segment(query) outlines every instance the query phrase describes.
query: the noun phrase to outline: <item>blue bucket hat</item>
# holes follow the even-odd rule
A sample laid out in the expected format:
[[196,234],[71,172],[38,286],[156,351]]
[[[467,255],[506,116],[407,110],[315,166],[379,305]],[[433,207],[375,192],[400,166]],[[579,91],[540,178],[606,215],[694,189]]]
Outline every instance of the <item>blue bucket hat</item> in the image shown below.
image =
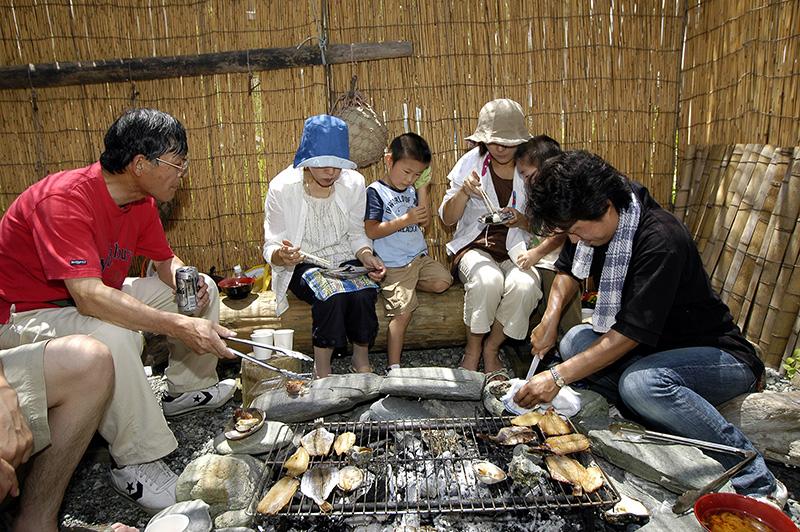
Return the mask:
[[344,169],[353,169],[357,167],[356,163],[350,160],[348,128],[344,121],[331,115],[317,115],[306,119],[300,143],[294,159],[294,167],[330,167]]

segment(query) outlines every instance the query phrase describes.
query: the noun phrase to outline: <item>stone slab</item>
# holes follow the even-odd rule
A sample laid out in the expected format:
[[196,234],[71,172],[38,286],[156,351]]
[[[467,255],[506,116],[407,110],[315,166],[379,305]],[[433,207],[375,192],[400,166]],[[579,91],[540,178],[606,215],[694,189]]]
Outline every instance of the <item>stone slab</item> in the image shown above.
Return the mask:
[[480,401],[485,378],[483,373],[458,368],[428,367],[418,367],[416,368],[402,368],[391,370],[380,386],[381,395],[388,395],[406,397],[423,397],[427,399],[460,400]]
[[257,432],[239,440],[229,440],[225,437],[224,432],[216,436],[213,442],[216,452],[224,455],[231,454],[247,454],[252,455],[261,454],[285,447],[291,442],[294,435],[292,430],[285,423],[274,421],[266,421],[262,427]]

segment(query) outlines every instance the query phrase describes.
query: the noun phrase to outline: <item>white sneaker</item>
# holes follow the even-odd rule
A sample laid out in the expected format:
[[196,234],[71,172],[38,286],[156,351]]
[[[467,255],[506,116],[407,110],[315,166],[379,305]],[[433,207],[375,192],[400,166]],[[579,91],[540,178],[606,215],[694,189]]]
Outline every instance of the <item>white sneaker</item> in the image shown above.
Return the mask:
[[223,405],[232,398],[236,389],[235,379],[225,379],[212,386],[200,390],[182,393],[175,396],[165,392],[162,398],[162,406],[165,417],[176,417],[194,411],[215,409]]
[[776,486],[770,495],[754,497],[756,499],[771,505],[782,511],[786,504],[788,499],[788,491],[785,485],[780,480],[776,479]]
[[176,503],[176,487],[178,476],[163,463],[162,459],[146,463],[124,466],[120,468],[111,468],[111,479],[114,490],[140,506],[149,513],[153,514]]

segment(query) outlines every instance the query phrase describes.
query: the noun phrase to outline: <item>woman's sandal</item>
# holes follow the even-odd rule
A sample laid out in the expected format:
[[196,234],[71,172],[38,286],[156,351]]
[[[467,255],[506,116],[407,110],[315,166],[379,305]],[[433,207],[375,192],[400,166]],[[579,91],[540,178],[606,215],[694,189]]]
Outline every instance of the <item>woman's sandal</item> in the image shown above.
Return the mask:
[[502,369],[496,370],[486,374],[485,381],[487,383],[494,382],[498,382],[509,381],[511,378],[511,376],[507,370],[504,368]]

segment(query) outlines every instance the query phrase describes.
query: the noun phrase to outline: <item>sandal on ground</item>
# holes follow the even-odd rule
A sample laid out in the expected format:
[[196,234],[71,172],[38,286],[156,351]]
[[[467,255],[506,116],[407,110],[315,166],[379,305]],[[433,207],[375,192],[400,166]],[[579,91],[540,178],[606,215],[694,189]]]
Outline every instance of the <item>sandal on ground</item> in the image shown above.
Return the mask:
[[486,374],[485,381],[487,383],[491,382],[504,381],[508,381],[512,378],[506,369],[499,369]]

